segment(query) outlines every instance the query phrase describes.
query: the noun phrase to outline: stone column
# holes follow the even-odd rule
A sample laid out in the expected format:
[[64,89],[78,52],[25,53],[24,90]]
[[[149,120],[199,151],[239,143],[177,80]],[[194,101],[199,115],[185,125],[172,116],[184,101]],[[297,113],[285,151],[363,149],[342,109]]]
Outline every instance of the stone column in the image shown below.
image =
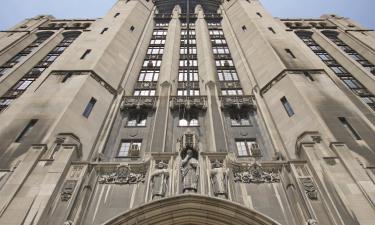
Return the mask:
[[168,129],[169,103],[169,97],[172,91],[171,81],[176,79],[178,73],[179,57],[179,48],[178,48],[180,40],[180,26],[179,15],[181,12],[180,6],[176,6],[173,10],[173,15],[169,25],[164,51],[160,72],[159,83],[160,84],[158,92],[159,100],[157,107],[155,115],[151,148],[151,152],[162,152],[166,151],[170,152],[172,149],[165,150],[166,132],[171,129]]
[[216,152],[222,152],[227,151],[227,147],[226,136],[224,132],[223,118],[221,112],[217,95],[216,78],[216,67],[214,57],[213,55],[211,42],[208,30],[207,24],[204,18],[204,13],[202,7],[198,5],[195,10],[197,15],[196,28],[197,49],[199,70],[199,76],[202,93],[202,95],[207,95],[208,103],[211,107],[208,107],[206,115],[206,124],[205,124],[210,132],[206,135],[210,135],[209,137],[210,141],[207,142],[209,146],[207,151]]

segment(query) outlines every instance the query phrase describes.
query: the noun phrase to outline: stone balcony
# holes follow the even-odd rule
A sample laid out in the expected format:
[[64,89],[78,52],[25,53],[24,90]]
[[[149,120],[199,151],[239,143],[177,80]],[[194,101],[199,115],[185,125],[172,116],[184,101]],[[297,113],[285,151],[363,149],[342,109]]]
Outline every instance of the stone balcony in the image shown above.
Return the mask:
[[184,107],[188,109],[193,107],[199,109],[205,110],[207,107],[207,96],[171,96],[170,101],[170,107],[172,110]]
[[158,97],[156,96],[125,96],[121,104],[121,110],[124,110],[134,108],[138,109],[145,108],[153,109],[156,108],[156,105]]
[[235,108],[239,108],[237,109],[244,108],[251,108],[255,109],[256,107],[254,103],[254,96],[250,95],[246,95],[242,96],[234,95],[236,96],[220,96],[221,106],[222,109]]

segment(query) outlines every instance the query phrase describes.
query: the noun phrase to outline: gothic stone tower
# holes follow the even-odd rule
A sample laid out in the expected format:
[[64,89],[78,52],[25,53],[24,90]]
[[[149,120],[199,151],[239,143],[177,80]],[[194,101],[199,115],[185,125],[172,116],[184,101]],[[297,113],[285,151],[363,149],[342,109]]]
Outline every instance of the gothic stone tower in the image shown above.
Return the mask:
[[0,33],[0,225],[47,225],[52,224],[79,225],[148,224],[271,225],[375,225],[375,96],[375,33],[348,19],[334,15],[327,15],[317,19],[275,19],[263,8],[258,0],[119,0],[104,18],[92,20],[60,20],[46,15],[26,20],[7,31]]

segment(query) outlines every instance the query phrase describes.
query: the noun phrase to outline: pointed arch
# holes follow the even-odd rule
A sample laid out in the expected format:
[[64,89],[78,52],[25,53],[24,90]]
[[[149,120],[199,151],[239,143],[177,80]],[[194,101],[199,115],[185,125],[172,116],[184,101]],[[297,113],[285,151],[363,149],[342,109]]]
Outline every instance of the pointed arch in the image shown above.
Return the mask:
[[217,198],[193,194],[184,194],[151,202],[126,212],[118,216],[107,221],[102,225],[131,225],[135,224],[140,225],[154,224],[171,225],[183,225],[188,224],[203,225],[227,225],[231,224],[236,225],[280,225],[279,223],[268,217],[254,210],[245,207],[239,204]]

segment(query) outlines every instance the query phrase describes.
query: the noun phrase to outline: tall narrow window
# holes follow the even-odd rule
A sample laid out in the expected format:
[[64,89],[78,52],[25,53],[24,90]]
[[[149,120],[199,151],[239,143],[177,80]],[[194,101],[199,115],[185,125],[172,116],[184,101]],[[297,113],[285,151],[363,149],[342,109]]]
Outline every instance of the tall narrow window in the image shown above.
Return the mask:
[[101,32],[100,34],[104,34],[108,29],[109,28],[104,28]]
[[92,111],[95,104],[97,100],[95,98],[91,98],[91,99],[87,105],[82,115],[87,118],[88,118]]
[[292,58],[296,59],[295,55],[293,53],[290,49],[285,49],[285,50]]
[[120,14],[121,13],[116,13],[114,16],[114,18],[118,17]]
[[293,116],[294,114],[294,112],[290,104],[286,98],[284,97],[283,97],[280,99],[289,117]]
[[16,142],[18,143],[31,132],[32,128],[34,127],[38,120],[36,119],[32,119],[32,121],[31,119],[25,128],[24,128],[15,141]]
[[358,133],[357,132],[350,124],[346,119],[345,117],[338,117],[338,118],[342,124],[351,134],[356,140],[362,140]]
[[87,49],[81,57],[80,59],[83,60],[91,51],[91,49]]
[[276,34],[275,30],[271,27],[268,27],[269,31],[270,31],[274,34]]
[[314,81],[314,79],[310,73],[305,71],[303,72],[305,76],[305,77],[309,79],[310,81]]
[[261,19],[262,15],[262,14],[258,12],[256,13]]

